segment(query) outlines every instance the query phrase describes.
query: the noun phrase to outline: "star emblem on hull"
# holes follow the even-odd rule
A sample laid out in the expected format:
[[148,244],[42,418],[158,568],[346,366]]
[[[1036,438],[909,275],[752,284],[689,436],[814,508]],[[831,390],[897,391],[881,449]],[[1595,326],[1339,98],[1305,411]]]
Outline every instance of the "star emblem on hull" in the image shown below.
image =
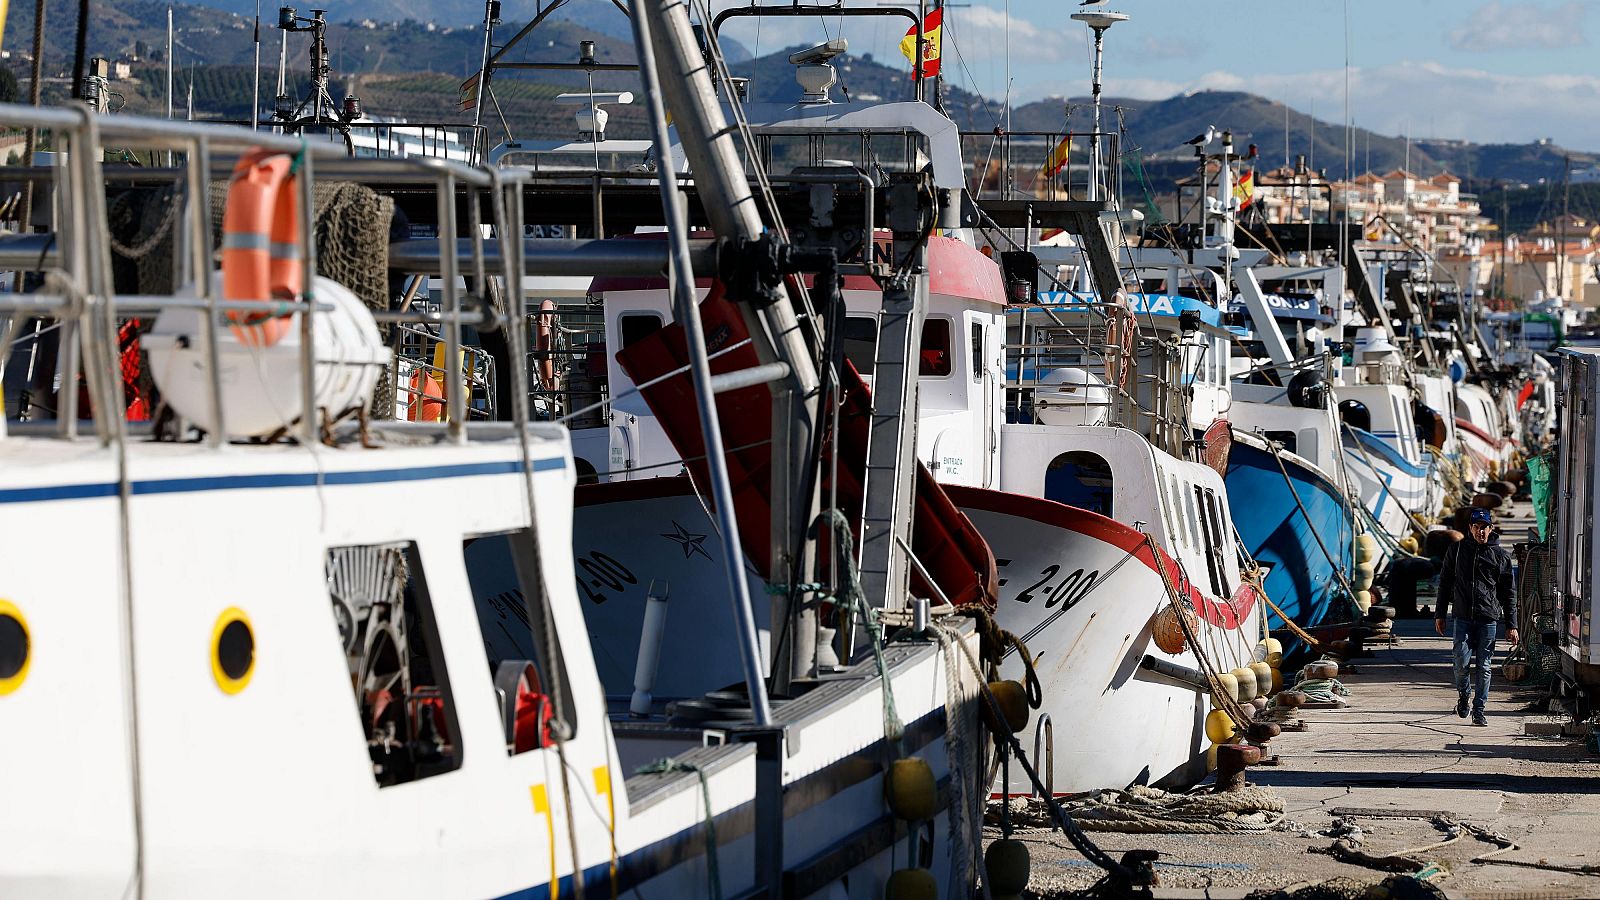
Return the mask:
[[709,560],[711,559],[710,555],[702,546],[708,535],[691,533],[674,519],[673,524],[674,531],[670,533],[662,533],[661,536],[679,544],[684,554],[684,558],[687,559],[697,554]]

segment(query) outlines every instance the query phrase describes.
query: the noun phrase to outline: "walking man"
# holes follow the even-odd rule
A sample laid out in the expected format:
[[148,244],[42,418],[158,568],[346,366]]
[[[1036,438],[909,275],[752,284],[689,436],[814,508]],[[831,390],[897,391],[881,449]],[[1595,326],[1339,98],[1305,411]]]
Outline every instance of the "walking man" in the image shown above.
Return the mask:
[[1512,588],[1512,568],[1509,554],[1498,545],[1498,533],[1492,526],[1492,515],[1488,509],[1473,508],[1470,514],[1469,535],[1455,544],[1445,554],[1440,577],[1435,628],[1441,636],[1446,635],[1447,614],[1454,609],[1454,682],[1458,695],[1457,716],[1467,718],[1470,706],[1473,726],[1486,726],[1485,708],[1491,676],[1491,664],[1499,623],[1503,620],[1508,624],[1507,638],[1513,646],[1518,642],[1517,607]]

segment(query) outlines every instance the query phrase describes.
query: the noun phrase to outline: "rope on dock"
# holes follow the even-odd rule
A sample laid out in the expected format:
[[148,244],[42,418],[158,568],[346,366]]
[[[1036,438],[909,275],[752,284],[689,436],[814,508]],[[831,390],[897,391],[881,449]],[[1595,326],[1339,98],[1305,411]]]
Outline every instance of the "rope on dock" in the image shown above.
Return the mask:
[[[1173,793],[1150,787],[1136,785],[1124,790],[1107,789],[1060,802],[1061,807],[1086,831],[1161,834],[1199,834],[1261,833],[1277,828],[1285,818],[1284,801],[1267,787],[1250,785],[1236,792],[1210,793]],[[1021,826],[1013,830],[1018,833],[1048,832],[1049,814],[1040,800],[1033,797],[991,802],[991,809],[1008,802],[1012,819]]]

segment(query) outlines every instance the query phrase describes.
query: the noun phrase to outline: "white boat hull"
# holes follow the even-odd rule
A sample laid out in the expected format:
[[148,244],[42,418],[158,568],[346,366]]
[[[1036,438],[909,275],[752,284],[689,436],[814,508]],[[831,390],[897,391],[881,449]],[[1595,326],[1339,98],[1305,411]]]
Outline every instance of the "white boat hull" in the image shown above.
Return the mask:
[[[1002,577],[997,624],[1022,638],[1034,656],[1045,699],[1021,739],[1035,754],[1047,788],[1058,794],[1135,784],[1190,785],[1205,777],[1207,743],[1203,728],[1210,701],[1195,686],[1140,668],[1145,654],[1194,670],[1202,665],[1190,649],[1172,656],[1156,647],[1150,632],[1150,619],[1168,604],[1167,592],[1154,561],[1159,557],[1177,591],[1195,605],[1200,621],[1198,636],[1212,662],[1224,672],[1249,662],[1255,641],[1254,594],[1246,589],[1226,603],[1205,596],[1189,584],[1166,553],[1152,554],[1140,532],[1112,520],[1051,501],[998,492],[959,489],[951,494],[995,550]],[[1005,792],[1026,795],[1034,790],[1020,766],[1013,766]],[[1023,661],[1013,652],[1002,665],[1004,678],[1022,678]],[[1045,721],[1054,737],[1053,754],[1046,751]]]

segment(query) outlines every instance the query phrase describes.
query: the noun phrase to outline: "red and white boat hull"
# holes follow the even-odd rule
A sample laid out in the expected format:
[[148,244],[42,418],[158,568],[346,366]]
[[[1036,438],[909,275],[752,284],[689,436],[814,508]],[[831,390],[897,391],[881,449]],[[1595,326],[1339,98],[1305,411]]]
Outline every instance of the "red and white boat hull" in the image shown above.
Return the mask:
[[[1156,560],[1201,621],[1198,635],[1213,663],[1224,671],[1249,663],[1255,640],[1255,592],[1243,587],[1229,602],[1209,598],[1187,581],[1171,558],[1147,544],[1144,533],[1108,518],[1049,500],[972,488],[952,488],[949,493],[993,547],[1002,578],[997,624],[1022,638],[1033,655],[1044,702],[1020,737],[1050,789],[1061,794],[1134,784],[1191,785],[1207,775],[1204,721],[1210,702],[1195,686],[1140,668],[1146,654],[1193,670],[1201,666],[1190,649],[1174,656],[1159,649],[1151,637],[1150,619],[1170,603]],[[1005,792],[1024,796],[1034,790],[1020,766],[1012,766]],[[1022,679],[1023,661],[1013,652],[1001,665],[1005,679]]]

